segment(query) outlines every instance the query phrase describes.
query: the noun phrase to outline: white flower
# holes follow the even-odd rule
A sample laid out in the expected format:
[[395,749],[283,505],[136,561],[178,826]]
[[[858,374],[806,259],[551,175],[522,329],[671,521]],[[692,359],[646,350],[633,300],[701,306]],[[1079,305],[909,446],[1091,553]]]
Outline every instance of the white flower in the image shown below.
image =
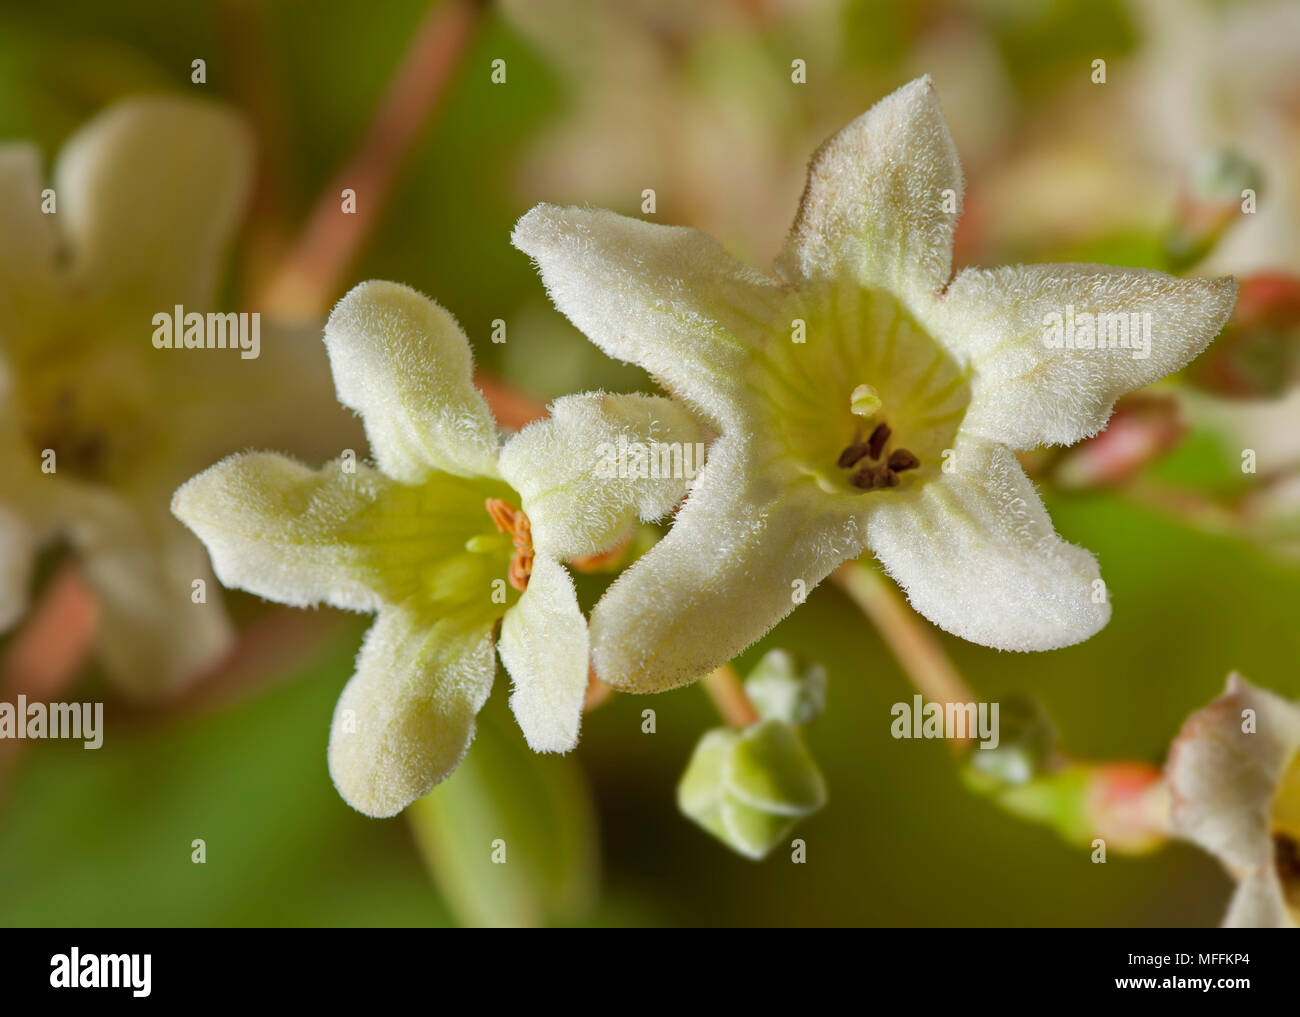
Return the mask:
[[1230,927],[1300,927],[1300,703],[1288,701],[1233,674],[1223,695],[1189,717],[1171,748],[1165,776],[1172,796],[1172,831],[1219,858],[1238,883],[1223,923]]
[[[539,205],[519,221],[513,242],[536,260],[554,303],[607,354],[640,364],[721,432],[669,535],[612,585],[592,614],[593,659],[600,677],[618,689],[650,692],[691,682],[762,636],[836,566],[870,548],[926,617],[962,638],[1005,649],[1046,650],[1087,639],[1107,622],[1110,609],[1093,555],[1059,538],[1013,452],[1045,443],[1071,444],[1102,429],[1117,397],[1178,369],[1205,348],[1232,311],[1233,280],[1180,280],[1157,272],[1077,264],[968,269],[951,278],[951,243],[963,184],[956,152],[928,78],[896,91],[827,142],[814,157],[798,216],[772,279],[734,261],[716,241],[694,230],[659,226],[601,211]],[[1047,314],[1150,314],[1150,355],[1134,348],[1049,348],[1043,337]]]
[[549,418],[530,425],[500,447],[495,421],[473,382],[469,343],[449,312],[407,287],[372,281],[357,287],[338,304],[326,326],[325,339],[340,401],[361,415],[378,469],[341,459],[317,471],[274,453],[234,455],[187,482],[176,494],[172,511],[205,542],[222,583],[295,606],[324,605],[378,614],[335,712],[329,747],[330,772],[342,796],[358,810],[377,817],[396,814],[452,771],[467,750],[495,674],[493,630],[501,622],[497,649],[515,684],[511,705],[530,746],[538,752],[564,752],[575,746],[589,673],[587,627],[563,559],[599,553],[621,541],[639,517],[647,521],[668,513],[686,490],[684,478],[596,479],[612,442],[694,442],[696,425],[675,403],[657,396],[588,394],[558,400]]
[[[296,359],[310,337],[263,327],[260,357],[254,361],[229,350],[158,350],[152,344],[153,316],[179,306],[201,313],[213,312],[221,264],[244,205],[252,171],[252,141],[238,116],[205,101],[149,96],[114,105],[78,131],[63,148],[47,190],[38,149],[22,142],[0,145],[0,631],[18,622],[27,610],[32,564],[40,547],[63,539],[77,552],[99,607],[98,651],[107,673],[126,692],[141,695],[163,692],[210,664],[227,646],[232,632],[219,602],[192,603],[192,582],[211,578],[201,546],[166,512],[175,485],[213,458],[247,444],[254,434],[308,455],[323,454],[353,432],[346,415],[317,414],[319,407],[335,409],[325,369]],[[293,399],[282,399],[284,378],[293,378]]]

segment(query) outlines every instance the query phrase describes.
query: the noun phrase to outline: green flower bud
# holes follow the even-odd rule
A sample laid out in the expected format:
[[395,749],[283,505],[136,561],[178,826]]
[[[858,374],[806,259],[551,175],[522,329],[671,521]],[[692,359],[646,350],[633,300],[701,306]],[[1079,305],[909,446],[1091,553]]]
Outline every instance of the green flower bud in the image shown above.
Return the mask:
[[804,725],[819,716],[825,707],[827,679],[825,668],[819,664],[805,662],[786,650],[774,649],[764,655],[750,673],[745,682],[745,692],[762,718],[780,720],[793,725]]
[[825,779],[794,727],[775,719],[767,719],[741,731],[725,728],[711,730],[702,737],[678,786],[678,804],[681,811],[739,854],[757,860],[766,856],[801,820],[826,804]]
[[1016,694],[999,699],[999,739],[996,749],[973,748],[968,757],[968,766],[979,774],[1004,785],[1023,785],[1042,772],[1055,747],[1057,738],[1056,729],[1039,702],[1032,697]]
[[1089,780],[1087,769],[1081,766],[1070,766],[1056,772],[1040,775],[1020,785],[1009,786],[984,776],[969,768],[963,774],[964,782],[974,791],[988,796],[1003,810],[1024,820],[1051,828],[1070,844],[1083,845],[1089,841],[1092,829],[1087,810]]

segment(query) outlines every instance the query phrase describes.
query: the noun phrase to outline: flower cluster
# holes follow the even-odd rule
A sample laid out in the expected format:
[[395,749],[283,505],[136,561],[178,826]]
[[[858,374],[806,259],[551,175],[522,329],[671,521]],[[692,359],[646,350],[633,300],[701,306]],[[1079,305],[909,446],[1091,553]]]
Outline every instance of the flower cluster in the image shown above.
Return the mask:
[[[956,151],[929,80],[921,78],[889,96],[817,151],[793,229],[770,277],[741,264],[706,234],[585,209],[538,206],[520,220],[512,240],[535,261],[554,303],[606,354],[645,367],[672,397],[581,395],[558,400],[548,418],[503,441],[471,378],[468,342],[445,310],[400,285],[374,282],[356,288],[336,308],[324,332],[340,401],[362,415],[375,466],[309,468],[281,456],[255,452],[226,459],[179,489],[172,508],[205,542],[221,581],[293,605],[325,604],[378,614],[335,715],[329,755],[333,777],[347,801],[373,816],[396,813],[449,773],[465,752],[494,674],[493,640],[514,682],[513,708],[531,747],[546,752],[573,748],[590,672],[620,691],[655,692],[690,683],[727,662],[769,630],[838,565],[871,551],[925,617],[961,637],[999,649],[1048,650],[1085,640],[1107,623],[1111,607],[1093,555],[1059,538],[1014,453],[1043,444],[1071,444],[1102,429],[1118,397],[1179,369],[1205,348],[1233,310],[1232,279],[1180,279],[1150,271],[1075,264],[952,271],[952,242],[964,185]],[[616,547],[635,523],[675,512],[669,533],[618,577],[584,620],[564,563]],[[657,441],[691,442],[711,438],[704,467],[693,480],[595,468],[604,451]],[[1100,339],[1089,348],[1043,342],[1043,322],[1069,308],[1098,320],[1137,316],[1150,327],[1148,356]]]
[[[895,91],[817,150],[793,228],[770,276],[740,263],[706,234],[587,209],[539,205],[519,220],[512,242],[534,260],[553,302],[605,354],[646,368],[668,395],[585,393],[557,399],[547,417],[505,437],[473,381],[469,341],[446,309],[396,282],[364,282],[342,298],[323,330],[337,401],[361,417],[372,460],[339,454],[342,430],[315,428],[315,445],[296,433],[326,358],[294,360],[303,402],[254,398],[254,358],[173,358],[164,387],[153,349],[131,341],[156,314],[208,306],[247,185],[249,149],[238,123],[220,111],[174,100],[144,100],[117,108],[73,140],[57,169],[58,216],[42,216],[39,167],[30,149],[0,149],[7,245],[0,253],[0,471],[0,624],[21,617],[35,547],[55,534],[71,534],[108,609],[104,651],[115,672],[166,687],[211,658],[226,641],[221,611],[178,611],[201,568],[195,543],[165,514],[166,491],[212,461],[171,495],[171,512],[201,539],[223,584],[298,607],[325,605],[376,615],[332,720],[328,766],[342,797],[365,814],[389,817],[425,795],[464,758],[500,659],[514,684],[510,704],[530,747],[542,753],[573,749],[592,680],[629,692],[660,692],[707,676],[763,636],[839,565],[870,553],[935,625],[987,647],[1042,652],[1088,639],[1108,622],[1111,602],[1093,555],[1059,537],[1015,454],[1045,444],[1070,445],[1103,429],[1118,398],[1183,367],[1215,337],[1234,307],[1235,282],[1078,263],[953,271],[952,244],[964,189],[960,163],[929,79]],[[711,738],[682,786],[698,821],[756,855],[825,797],[820,777],[785,714]],[[641,524],[672,519],[665,536],[620,574],[586,617],[567,566],[609,557]],[[630,468],[620,457],[666,447],[708,450],[689,470]],[[783,759],[803,776],[783,796],[766,794],[764,760]],[[1046,323],[1089,321],[1088,342],[1051,342]],[[233,391],[278,413],[227,419]],[[261,336],[268,360],[301,353],[297,342]],[[1141,357],[1115,328],[1142,322]],[[322,467],[276,452],[228,452],[267,443]],[[217,384],[221,371],[243,371],[238,384]],[[160,422],[179,407],[185,426]]]
[[[149,341],[154,316],[181,307],[214,312],[221,263],[246,203],[254,157],[249,132],[238,116],[211,103],[156,95],[119,103],[91,121],[67,141],[46,187],[38,149],[25,143],[0,145],[0,535],[0,632],[24,616],[35,555],[49,544],[74,549],[99,606],[98,652],[106,673],[125,692],[139,696],[162,694],[215,661],[229,644],[232,629],[217,602],[197,611],[190,597],[196,580],[211,581],[202,548],[166,511],[174,486],[218,455],[256,441],[269,441],[313,457],[351,438],[353,424],[337,411],[312,331],[268,323],[256,361],[221,351],[178,356],[159,353]],[[277,398],[286,377],[294,378],[294,400]]]

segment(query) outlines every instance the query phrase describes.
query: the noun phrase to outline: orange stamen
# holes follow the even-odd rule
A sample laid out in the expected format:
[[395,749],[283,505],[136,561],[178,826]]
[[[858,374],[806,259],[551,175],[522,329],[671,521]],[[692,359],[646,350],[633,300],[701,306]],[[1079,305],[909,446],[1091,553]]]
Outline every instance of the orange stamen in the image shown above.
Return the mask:
[[512,587],[522,592],[526,589],[531,574],[534,556],[531,538],[531,524],[525,513],[500,498],[487,498],[485,504],[487,511],[500,532],[510,534],[514,550],[506,576]]

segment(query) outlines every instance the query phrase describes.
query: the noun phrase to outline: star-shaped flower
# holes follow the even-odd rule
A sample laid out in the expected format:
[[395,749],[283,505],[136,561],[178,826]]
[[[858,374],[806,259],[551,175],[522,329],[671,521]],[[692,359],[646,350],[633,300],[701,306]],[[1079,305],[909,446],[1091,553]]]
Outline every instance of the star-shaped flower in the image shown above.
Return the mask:
[[374,281],[357,286],[335,307],[324,332],[339,400],[361,415],[377,468],[340,459],[316,471],[278,454],[256,452],[231,456],[177,490],[172,511],[207,544],[217,576],[227,585],[299,607],[320,604],[377,614],[334,715],[329,748],[329,770],[344,799],[374,817],[396,814],[452,771],[466,752],[494,677],[493,629],[501,622],[497,649],[515,684],[510,703],[532,749],[561,753],[575,746],[589,674],[587,626],[563,560],[597,554],[619,543],[637,521],[665,516],[684,495],[684,476],[641,476],[630,460],[653,443],[694,443],[697,425],[677,404],[660,396],[587,394],[558,399],[549,418],[532,424],[500,446],[495,420],[473,383],[469,343],[449,312],[403,285]]
[[[1178,279],[1157,272],[1077,264],[968,269],[951,278],[951,245],[963,187],[958,158],[928,78],[896,91],[823,145],[814,158],[794,228],[770,278],[734,261],[716,241],[694,230],[659,226],[601,211],[540,205],[518,222],[513,242],[534,258],[555,304],[606,353],[641,365],[721,432],[669,535],[613,583],[592,614],[593,661],[601,678],[624,691],[655,691],[691,682],[758,640],[836,566],[870,548],[923,615],[950,632],[987,646],[1042,651],[1086,640],[1106,623],[1111,609],[1092,554],[1060,539],[1013,452],[1046,443],[1070,444],[1103,428],[1117,397],[1182,367],[1209,343],[1233,309],[1233,280]],[[1123,315],[1123,325],[1149,323],[1149,347],[1139,331],[1122,345],[1078,349],[1099,314]],[[1065,320],[1081,330],[1066,343]]]
[[[98,651],[107,672],[125,691],[139,695],[164,691],[213,661],[229,642],[231,630],[219,603],[194,604],[191,584],[210,575],[201,546],[166,512],[170,493],[195,470],[259,435],[303,454],[323,456],[353,435],[353,423],[336,410],[325,368],[297,360],[309,337],[263,325],[259,357],[244,359],[241,350],[157,349],[152,342],[157,313],[213,312],[222,261],[244,206],[254,157],[247,129],[234,114],[210,103],[157,95],[112,106],[76,133],[61,152],[47,190],[38,149],[22,142],[0,145],[0,631],[16,623],[26,611],[34,557],[43,545],[63,540],[76,550],[99,605]],[[285,376],[294,378],[293,400],[281,398]]]
[[1172,831],[1219,858],[1238,883],[1223,924],[1229,927],[1300,927],[1300,706],[1232,674],[1223,695],[1190,716],[1172,747],[1166,767],[1166,781],[1172,794]]

